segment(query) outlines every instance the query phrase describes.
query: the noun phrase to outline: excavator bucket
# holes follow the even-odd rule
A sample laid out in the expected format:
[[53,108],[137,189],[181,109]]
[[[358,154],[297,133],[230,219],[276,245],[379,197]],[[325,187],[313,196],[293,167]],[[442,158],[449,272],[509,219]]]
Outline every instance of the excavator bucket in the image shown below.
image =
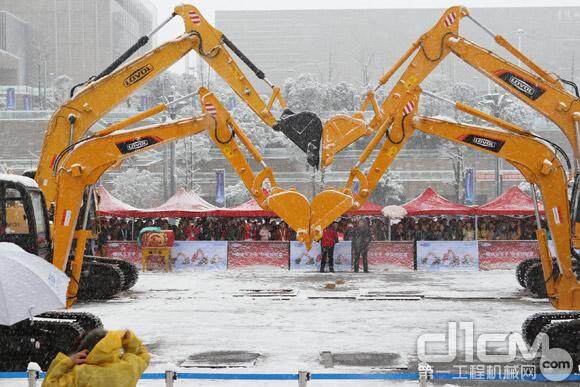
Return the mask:
[[362,136],[370,134],[370,130],[364,120],[346,115],[340,114],[329,119],[324,125],[322,132],[322,155],[321,166],[324,167],[331,165],[334,159],[334,155],[348,146]]
[[351,209],[354,203],[352,197],[336,190],[325,190],[314,197],[311,206],[310,233],[310,239],[315,240],[319,240],[322,236],[322,231],[329,225],[346,212]]
[[310,218],[310,204],[305,196],[298,192],[281,189],[274,189],[272,194],[266,199],[265,204],[289,225],[293,229],[297,232],[297,240],[304,242],[309,248],[310,242],[309,234]]
[[311,112],[303,112],[295,113],[288,109],[285,109],[278,122],[273,128],[283,133],[303,151],[307,156],[307,163],[315,168],[319,168],[320,160],[320,149],[322,134],[322,123],[319,117],[315,114]]

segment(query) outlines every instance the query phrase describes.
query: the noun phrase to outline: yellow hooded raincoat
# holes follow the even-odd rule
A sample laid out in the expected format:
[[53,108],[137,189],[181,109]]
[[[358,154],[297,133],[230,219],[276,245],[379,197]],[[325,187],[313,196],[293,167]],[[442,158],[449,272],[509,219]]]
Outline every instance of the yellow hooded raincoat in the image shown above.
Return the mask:
[[130,330],[127,338],[123,339],[126,331],[109,331],[105,337],[99,342],[88,355],[86,363],[78,366],[66,355],[59,353],[50,366],[42,386],[51,387],[71,386],[80,387],[123,387],[136,386],[138,380],[149,364],[150,356],[146,348]]

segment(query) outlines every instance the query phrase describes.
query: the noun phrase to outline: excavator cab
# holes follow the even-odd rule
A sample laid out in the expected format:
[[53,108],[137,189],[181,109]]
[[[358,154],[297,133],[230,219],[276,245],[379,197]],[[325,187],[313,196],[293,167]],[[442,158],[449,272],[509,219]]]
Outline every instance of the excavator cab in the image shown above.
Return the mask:
[[27,177],[12,175],[0,175],[0,242],[10,242],[16,244],[28,252],[39,256],[48,260],[50,253],[50,234],[48,216],[43,195],[35,181]]

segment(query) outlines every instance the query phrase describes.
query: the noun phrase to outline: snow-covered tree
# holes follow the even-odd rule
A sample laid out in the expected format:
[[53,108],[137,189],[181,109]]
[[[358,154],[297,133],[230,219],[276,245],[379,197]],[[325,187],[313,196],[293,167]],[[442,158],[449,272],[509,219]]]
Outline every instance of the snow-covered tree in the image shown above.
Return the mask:
[[228,207],[236,206],[246,202],[252,197],[245,186],[241,180],[239,182],[233,185],[227,186],[225,190],[226,196],[226,202]]
[[459,202],[463,201],[464,198],[463,191],[465,176],[465,153],[467,148],[461,145],[447,141],[444,141],[442,147],[442,153],[452,162],[453,178],[452,184],[455,191],[455,200]]
[[312,74],[306,73],[302,73],[296,79],[288,78],[283,85],[282,91],[289,108],[295,112],[304,111],[311,111],[318,112],[324,110],[324,104],[328,91],[326,85],[319,83]]
[[115,197],[136,207],[143,208],[148,208],[160,204],[162,193],[162,182],[160,177],[147,170],[139,170],[135,168],[130,168],[117,174],[111,181],[112,188],[111,192]]
[[[530,183],[526,181],[523,181],[518,184],[518,188],[523,192],[532,197],[532,187]],[[538,200],[541,200],[541,192],[536,184],[535,189],[536,196]]]
[[63,104],[69,98],[72,85],[72,79],[66,75],[62,75],[55,78],[52,93],[47,95],[47,102],[49,107],[56,108]]
[[370,200],[381,205],[400,204],[404,197],[404,188],[400,181],[399,176],[390,171],[387,171],[380,180],[375,189],[371,195]]

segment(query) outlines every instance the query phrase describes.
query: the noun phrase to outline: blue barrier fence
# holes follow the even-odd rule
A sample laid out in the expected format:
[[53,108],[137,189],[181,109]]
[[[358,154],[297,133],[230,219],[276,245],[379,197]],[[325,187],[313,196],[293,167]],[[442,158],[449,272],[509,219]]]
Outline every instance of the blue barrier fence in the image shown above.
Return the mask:
[[[278,381],[299,380],[299,373],[291,374],[247,373],[183,373],[177,372],[175,375],[178,380],[227,380]],[[421,379],[419,373],[314,373],[311,374],[307,373],[307,380],[417,380]],[[467,375],[463,374],[440,372],[433,372],[432,379],[439,380],[506,381],[508,380],[499,375],[482,379],[470,379]],[[0,379],[28,379],[28,372],[0,372]],[[529,376],[519,378],[509,379],[509,381],[532,382],[544,382],[549,381],[543,375],[539,374],[533,377]],[[144,373],[141,378],[143,380],[166,380],[166,373]],[[572,374],[564,381],[571,382],[580,382],[580,374]],[[39,378],[44,378],[45,374],[43,371]]]

